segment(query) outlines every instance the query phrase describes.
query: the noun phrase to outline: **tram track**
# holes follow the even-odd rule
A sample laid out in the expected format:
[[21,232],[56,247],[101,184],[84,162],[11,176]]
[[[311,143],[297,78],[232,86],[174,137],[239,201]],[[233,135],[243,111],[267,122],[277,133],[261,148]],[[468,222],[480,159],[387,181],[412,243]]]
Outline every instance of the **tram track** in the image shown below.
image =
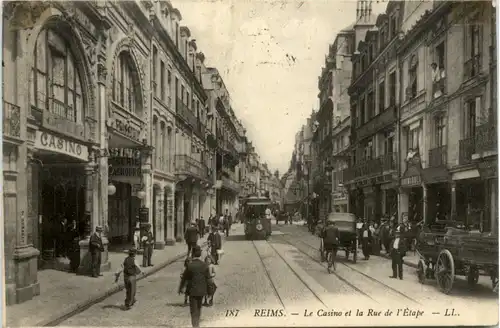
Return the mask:
[[[416,304],[421,305],[421,303],[405,294],[394,288],[382,282],[377,279],[372,277],[348,264],[343,262],[337,261],[337,265],[340,264],[355,272],[372,281],[378,284],[400,296]],[[315,258],[306,252],[300,249],[290,242],[284,236],[280,236],[280,240],[282,240],[288,244],[292,246],[296,247],[297,250],[323,267],[327,267],[321,261]],[[355,290],[361,293],[374,301],[378,303],[378,302],[366,293],[361,290],[357,287],[352,284],[335,272],[332,272],[335,276]],[[319,252],[319,249],[303,241],[299,240],[295,240],[318,252]]]
[[286,307],[278,291],[277,287],[272,279],[269,271],[265,264],[264,260],[253,240],[252,239],[252,244],[263,267],[266,275],[273,289],[275,295],[278,299],[282,307],[286,310]]

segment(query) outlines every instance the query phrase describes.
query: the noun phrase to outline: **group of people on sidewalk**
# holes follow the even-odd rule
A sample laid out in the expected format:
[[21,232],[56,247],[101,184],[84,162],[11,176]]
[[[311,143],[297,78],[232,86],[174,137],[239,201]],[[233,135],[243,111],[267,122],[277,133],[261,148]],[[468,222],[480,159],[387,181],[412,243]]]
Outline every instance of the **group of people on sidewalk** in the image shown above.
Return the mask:
[[211,231],[207,238],[208,249],[206,257],[202,260],[202,248],[197,243],[200,232],[195,222],[186,229],[185,239],[188,246],[188,251],[184,266],[184,270],[181,276],[181,280],[179,288],[179,294],[184,294],[184,306],[189,304],[192,323],[192,327],[199,327],[202,306],[213,306],[214,297],[217,287],[215,280],[216,273],[215,266],[219,264],[220,256],[222,253],[222,239],[217,225],[211,225]]

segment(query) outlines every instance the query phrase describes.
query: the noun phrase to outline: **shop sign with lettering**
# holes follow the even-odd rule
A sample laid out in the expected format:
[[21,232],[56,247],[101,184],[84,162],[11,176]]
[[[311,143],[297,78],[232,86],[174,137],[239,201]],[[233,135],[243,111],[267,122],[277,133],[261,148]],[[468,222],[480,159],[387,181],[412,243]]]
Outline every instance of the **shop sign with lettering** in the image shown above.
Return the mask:
[[136,141],[141,142],[141,137],[140,139],[141,131],[139,128],[134,126],[131,122],[128,122],[122,119],[115,117],[113,121],[112,122],[112,126],[114,130],[122,134],[127,137]]
[[35,147],[38,149],[62,154],[79,159],[86,162],[89,160],[89,154],[87,146],[65,138],[51,134],[49,132],[37,130],[36,133]]
[[421,185],[421,176],[413,176],[409,177],[403,178],[401,180],[401,185],[404,186],[416,186]]
[[141,162],[140,151],[136,149],[120,148],[110,148],[109,151],[110,156],[108,162],[110,166],[109,175],[112,176],[140,177],[142,172],[141,171]]

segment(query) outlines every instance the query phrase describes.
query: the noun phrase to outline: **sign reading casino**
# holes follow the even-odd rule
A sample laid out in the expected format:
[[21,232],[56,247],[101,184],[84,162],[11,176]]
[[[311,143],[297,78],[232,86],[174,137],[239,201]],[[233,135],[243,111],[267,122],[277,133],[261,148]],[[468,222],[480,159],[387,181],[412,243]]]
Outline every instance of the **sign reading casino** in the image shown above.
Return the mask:
[[110,156],[108,160],[108,164],[111,165],[109,172],[110,177],[111,176],[140,177],[142,172],[141,171],[141,156],[140,151],[135,149],[117,148],[113,148],[109,150]]
[[52,152],[61,154],[79,159],[86,162],[89,158],[89,154],[87,146],[60,136],[57,136],[48,132],[37,130],[36,133],[35,147],[40,150],[44,150]]

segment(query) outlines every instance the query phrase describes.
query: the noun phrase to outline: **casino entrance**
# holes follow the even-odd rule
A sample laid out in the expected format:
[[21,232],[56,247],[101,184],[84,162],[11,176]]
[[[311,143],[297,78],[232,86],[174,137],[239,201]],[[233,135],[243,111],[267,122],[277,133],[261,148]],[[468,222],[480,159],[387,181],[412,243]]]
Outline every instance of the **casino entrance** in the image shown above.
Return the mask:
[[78,242],[84,238],[89,218],[85,211],[87,176],[85,171],[88,158],[88,150],[87,146],[48,132],[37,131],[35,147],[31,164],[31,181],[28,185],[29,193],[33,196],[28,198],[30,211],[29,216],[33,221],[32,227],[32,238],[34,246],[40,250],[39,261],[38,265],[40,269],[52,268],[65,270],[74,251],[79,254]]

